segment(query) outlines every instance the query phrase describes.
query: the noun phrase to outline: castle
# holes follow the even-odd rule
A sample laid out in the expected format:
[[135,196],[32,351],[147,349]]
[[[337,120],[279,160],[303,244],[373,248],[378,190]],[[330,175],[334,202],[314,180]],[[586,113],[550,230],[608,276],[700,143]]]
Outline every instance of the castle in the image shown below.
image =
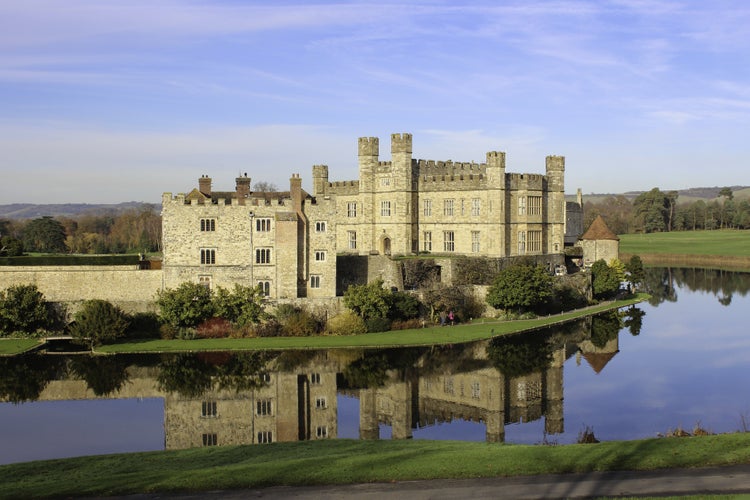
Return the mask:
[[564,193],[564,156],[547,156],[545,175],[506,173],[505,152],[488,151],[485,163],[417,160],[412,157],[412,135],[391,134],[391,161],[379,160],[379,138],[359,137],[358,148],[359,180],[330,182],[327,165],[313,165],[313,193],[304,192],[299,174],[291,176],[288,192],[253,192],[248,174],[237,177],[235,192],[213,192],[211,177],[201,176],[197,188],[186,194],[164,193],[162,200],[163,232],[163,286],[173,289],[186,280],[228,288],[236,284],[261,287],[263,293],[273,299],[330,298],[343,291],[337,288],[337,261],[346,256],[402,256],[426,253],[436,256],[476,256],[496,258],[535,256],[559,262],[565,242],[566,204]]

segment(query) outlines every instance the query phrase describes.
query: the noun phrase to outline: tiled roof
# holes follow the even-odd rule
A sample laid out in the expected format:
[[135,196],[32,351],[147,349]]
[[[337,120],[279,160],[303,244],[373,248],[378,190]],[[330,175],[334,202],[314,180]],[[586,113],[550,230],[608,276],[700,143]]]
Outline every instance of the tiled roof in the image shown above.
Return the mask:
[[581,237],[582,240],[615,240],[619,241],[619,237],[609,229],[601,215],[599,215],[592,223],[586,232]]

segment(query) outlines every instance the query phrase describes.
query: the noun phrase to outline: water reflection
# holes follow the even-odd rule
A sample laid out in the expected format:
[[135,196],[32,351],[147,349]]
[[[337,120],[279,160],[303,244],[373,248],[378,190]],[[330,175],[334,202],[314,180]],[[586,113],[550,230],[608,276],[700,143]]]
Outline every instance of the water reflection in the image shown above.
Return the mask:
[[[214,445],[244,444],[336,438],[340,435],[365,439],[420,437],[462,439],[460,427],[472,426],[472,437],[496,443],[506,440],[535,443],[560,435],[571,441],[582,424],[596,424],[597,437],[604,439],[630,439],[654,435],[682,422],[682,414],[702,418],[710,412],[742,412],[742,391],[732,390],[739,382],[735,371],[746,371],[746,361],[730,363],[727,359],[747,358],[747,341],[737,332],[744,298],[750,284],[750,275],[698,269],[648,269],[647,280],[654,296],[653,303],[596,316],[559,328],[469,344],[401,349],[224,353],[92,357],[88,356],[32,355],[0,359],[0,415],[0,439],[16,431],[2,419],[9,407],[32,401],[159,401],[163,406],[163,440],[157,448],[175,449]],[[710,323],[714,342],[706,349],[704,322]],[[718,360],[712,368],[704,360],[715,351]],[[10,449],[0,462],[16,461]],[[518,439],[519,428],[532,435]],[[718,379],[717,370],[724,370],[728,378]],[[720,389],[730,387],[727,397]]]
[[208,445],[244,444],[336,438],[338,426],[337,398],[339,394],[359,400],[359,438],[379,440],[381,425],[390,425],[392,439],[412,438],[414,430],[456,420],[479,422],[485,425],[487,442],[504,441],[506,424],[544,419],[545,434],[563,433],[563,364],[571,355],[582,356],[599,372],[618,348],[617,338],[626,313],[614,311],[556,329],[460,345],[399,349],[185,354],[150,356],[52,356],[32,355],[0,359],[3,374],[0,396],[9,402],[118,398],[163,398],[165,445],[170,450]]

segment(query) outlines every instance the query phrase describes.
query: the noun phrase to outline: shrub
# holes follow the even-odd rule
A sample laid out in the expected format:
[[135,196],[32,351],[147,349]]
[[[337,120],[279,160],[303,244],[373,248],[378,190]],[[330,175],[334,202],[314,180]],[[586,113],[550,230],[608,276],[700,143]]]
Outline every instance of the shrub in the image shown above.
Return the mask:
[[325,333],[329,335],[351,335],[365,333],[367,332],[367,327],[363,319],[353,312],[348,310],[330,318],[327,323]]
[[282,336],[282,327],[280,323],[274,319],[268,320],[253,326],[255,336],[260,337],[277,337]]
[[391,328],[391,320],[387,318],[381,317],[372,317],[365,320],[365,323],[367,328],[367,332],[380,332],[389,331]]
[[212,317],[214,312],[211,290],[203,285],[196,283],[184,282],[176,289],[167,289],[158,293],[157,303],[160,308],[161,317],[166,322],[177,328],[193,327]]
[[281,322],[282,331],[284,336],[308,336],[315,335],[319,330],[319,323],[313,315],[304,310],[300,310],[283,319],[285,320]]
[[226,338],[230,336],[233,330],[231,322],[223,318],[216,318],[216,317],[205,321],[196,327],[196,338],[203,338],[207,339],[212,338]]
[[129,324],[125,336],[128,338],[160,338],[160,328],[161,324],[158,315],[152,312],[140,312],[130,315],[129,320]]
[[8,335],[15,332],[21,332],[27,334],[33,334],[41,330],[45,330],[54,326],[54,315],[50,314],[50,304],[46,302],[44,296],[35,285],[14,285],[0,292],[0,334]]
[[419,318],[412,318],[407,320],[393,321],[391,324],[391,330],[398,330],[415,329],[422,328],[424,324],[424,320]]
[[79,311],[75,313],[73,322],[69,327],[70,333],[76,342],[93,346],[112,341],[124,336],[129,324],[126,314],[118,307],[107,301],[96,299],[84,301]]

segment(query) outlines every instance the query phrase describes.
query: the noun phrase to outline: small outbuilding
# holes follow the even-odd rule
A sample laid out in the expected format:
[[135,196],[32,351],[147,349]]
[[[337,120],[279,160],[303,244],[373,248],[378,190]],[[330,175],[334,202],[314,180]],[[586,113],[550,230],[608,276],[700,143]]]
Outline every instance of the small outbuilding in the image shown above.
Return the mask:
[[585,268],[589,267],[595,262],[599,260],[603,260],[608,263],[614,259],[619,259],[619,237],[609,229],[601,214],[592,223],[586,232],[581,236],[579,244],[583,251],[583,264]]

